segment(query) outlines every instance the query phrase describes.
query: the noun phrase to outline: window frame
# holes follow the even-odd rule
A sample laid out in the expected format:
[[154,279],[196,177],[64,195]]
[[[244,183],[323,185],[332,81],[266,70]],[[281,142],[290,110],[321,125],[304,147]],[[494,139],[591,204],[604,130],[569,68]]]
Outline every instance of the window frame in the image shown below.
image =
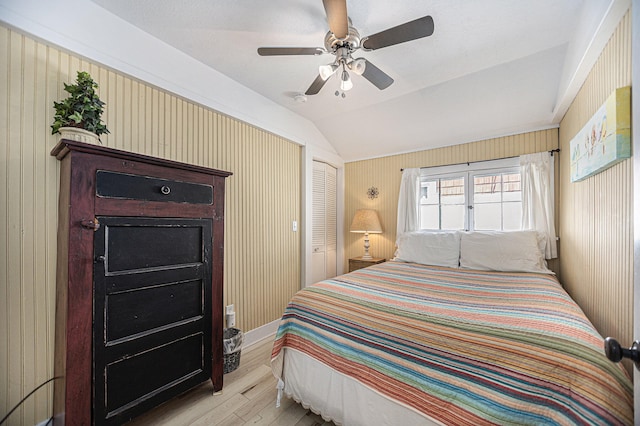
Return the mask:
[[[453,165],[421,168],[420,177],[420,182],[421,186],[424,181],[439,179],[464,178],[464,226],[463,230],[468,231],[474,230],[474,208],[475,204],[474,195],[474,177],[493,174],[509,174],[520,173],[520,169],[519,157],[513,157],[497,160],[491,160],[472,163],[465,163]],[[432,232],[436,232],[443,231],[442,226],[442,216],[440,212],[440,217],[438,218],[440,229],[421,229],[421,231]],[[440,201],[437,206],[441,207]]]

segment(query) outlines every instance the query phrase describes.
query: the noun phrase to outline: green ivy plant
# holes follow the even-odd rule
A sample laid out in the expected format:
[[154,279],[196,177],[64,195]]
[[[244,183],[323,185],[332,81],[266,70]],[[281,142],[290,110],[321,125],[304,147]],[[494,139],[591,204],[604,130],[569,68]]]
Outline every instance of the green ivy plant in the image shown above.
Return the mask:
[[77,75],[76,84],[69,85],[64,83],[64,90],[71,95],[61,102],[54,102],[55,115],[53,124],[51,126],[52,134],[59,133],[60,127],[77,127],[94,133],[99,136],[109,131],[101,119],[105,103],[101,101],[96,92],[98,86],[88,72],[78,71]]

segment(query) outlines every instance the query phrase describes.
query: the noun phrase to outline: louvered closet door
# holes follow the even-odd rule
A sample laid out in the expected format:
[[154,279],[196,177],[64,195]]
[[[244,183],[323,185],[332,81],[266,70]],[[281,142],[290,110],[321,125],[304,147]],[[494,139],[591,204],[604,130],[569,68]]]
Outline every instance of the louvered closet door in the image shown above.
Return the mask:
[[316,282],[336,275],[337,233],[337,202],[336,169],[324,163],[314,161],[313,168],[313,194],[312,203],[313,207],[312,218],[312,281]]
[[325,164],[325,178],[326,186],[325,193],[326,243],[326,265],[325,278],[331,278],[336,276],[337,270],[337,169]]

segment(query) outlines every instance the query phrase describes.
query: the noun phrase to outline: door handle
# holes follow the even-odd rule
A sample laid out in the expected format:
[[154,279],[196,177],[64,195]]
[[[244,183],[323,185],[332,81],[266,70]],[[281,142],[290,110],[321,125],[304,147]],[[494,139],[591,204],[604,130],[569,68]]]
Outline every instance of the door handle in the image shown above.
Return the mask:
[[620,362],[624,358],[628,358],[635,362],[636,368],[640,369],[640,341],[634,341],[632,346],[628,349],[622,348],[620,344],[614,339],[608,336],[605,340],[604,345],[605,353],[608,359],[614,362]]

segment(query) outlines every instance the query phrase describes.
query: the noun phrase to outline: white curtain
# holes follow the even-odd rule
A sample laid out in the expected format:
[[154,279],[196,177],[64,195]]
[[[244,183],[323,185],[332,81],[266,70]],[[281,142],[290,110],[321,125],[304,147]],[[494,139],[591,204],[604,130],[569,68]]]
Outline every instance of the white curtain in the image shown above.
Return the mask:
[[419,230],[419,205],[420,183],[420,168],[411,168],[403,170],[398,203],[397,231],[396,238],[398,238],[404,233]]
[[548,151],[520,156],[522,193],[522,229],[536,230],[543,234],[546,240],[545,256],[548,260],[557,257],[557,247],[554,220],[554,183],[553,179],[554,169],[553,158]]

